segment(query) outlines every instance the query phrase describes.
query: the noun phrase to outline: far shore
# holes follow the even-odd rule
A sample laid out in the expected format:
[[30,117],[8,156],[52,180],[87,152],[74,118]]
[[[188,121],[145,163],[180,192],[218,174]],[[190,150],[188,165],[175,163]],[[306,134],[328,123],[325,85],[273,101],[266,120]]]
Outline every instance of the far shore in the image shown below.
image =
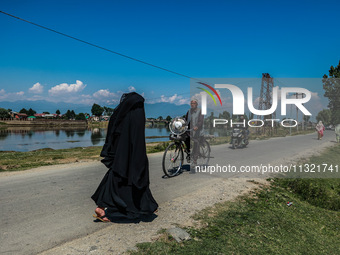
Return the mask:
[[[79,120],[75,120],[53,119],[27,119],[23,120],[11,119],[0,119],[0,127],[4,128],[9,127],[50,127],[48,128],[55,127],[66,127],[70,128],[77,127],[91,127],[108,128],[108,121],[97,121]],[[163,120],[159,121],[151,121],[147,119],[146,126],[151,126],[152,128],[155,124],[157,126],[161,125],[163,126],[168,124],[168,122]]]
[[24,127],[29,126],[48,126],[46,127],[53,126],[57,126],[55,127],[64,126],[87,126],[87,121],[85,120],[73,120],[53,119],[33,119],[29,120],[29,119],[24,120],[6,119],[4,120],[0,120],[0,122],[2,125],[7,127],[18,126]]

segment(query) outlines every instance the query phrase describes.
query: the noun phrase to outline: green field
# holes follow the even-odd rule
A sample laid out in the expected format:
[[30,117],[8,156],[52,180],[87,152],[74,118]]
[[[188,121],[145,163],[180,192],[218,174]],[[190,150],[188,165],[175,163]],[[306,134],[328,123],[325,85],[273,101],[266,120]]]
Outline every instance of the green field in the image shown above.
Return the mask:
[[[94,146],[90,147],[80,147],[69,149],[61,149],[55,150],[49,148],[26,152],[0,151],[0,172],[7,171],[13,171],[24,170],[34,168],[41,166],[63,164],[68,163],[72,163],[82,161],[90,161],[97,160],[97,161],[101,159],[100,154],[102,146]],[[169,142],[157,142],[153,143],[147,144],[147,153],[153,153],[161,151],[164,151]]]
[[[180,244],[164,232],[156,242],[139,244],[137,250],[131,254],[340,254],[340,179],[270,179],[268,185],[259,185],[257,190],[232,202],[221,203],[197,213],[194,218],[200,222],[199,227],[186,228],[193,239]],[[322,155],[308,159],[308,164],[317,163],[321,161],[340,165],[340,144],[326,150]],[[287,202],[293,202],[289,207]]]

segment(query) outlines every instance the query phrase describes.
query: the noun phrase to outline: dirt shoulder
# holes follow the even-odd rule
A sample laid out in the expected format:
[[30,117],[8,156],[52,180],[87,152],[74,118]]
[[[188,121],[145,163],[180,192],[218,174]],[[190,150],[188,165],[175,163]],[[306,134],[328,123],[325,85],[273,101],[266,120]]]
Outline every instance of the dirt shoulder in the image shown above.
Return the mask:
[[[164,203],[160,205],[156,218],[150,222],[128,223],[98,223],[103,225],[103,229],[93,234],[77,239],[71,241],[41,253],[43,255],[82,254],[124,254],[129,250],[133,250],[138,243],[154,241],[160,236],[158,231],[177,226],[191,226],[199,223],[192,219],[192,216],[205,208],[220,202],[230,201],[243,194],[248,192],[258,186],[246,179],[228,179],[216,178],[211,183],[200,190],[185,195]],[[262,179],[256,181],[264,183],[266,181]]]

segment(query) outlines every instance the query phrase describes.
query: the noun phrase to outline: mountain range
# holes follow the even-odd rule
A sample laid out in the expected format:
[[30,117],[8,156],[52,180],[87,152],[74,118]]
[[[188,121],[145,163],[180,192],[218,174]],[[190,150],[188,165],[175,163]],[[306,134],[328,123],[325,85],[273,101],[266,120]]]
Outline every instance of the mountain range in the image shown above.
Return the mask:
[[[7,101],[0,102],[0,108],[10,109],[14,111],[19,112],[23,108],[27,109],[31,108],[38,113],[46,112],[55,113],[57,109],[63,114],[67,112],[67,110],[74,110],[76,114],[83,113],[87,113],[91,114],[91,106],[81,104],[63,103],[57,103],[40,100],[34,101],[23,100],[12,102]],[[181,116],[185,115],[188,110],[190,106],[185,104],[183,105],[177,105],[169,103],[156,103],[154,104],[145,104],[145,110],[147,118],[157,118],[161,115],[165,119],[168,115],[172,117]],[[117,106],[107,106],[113,108]]]

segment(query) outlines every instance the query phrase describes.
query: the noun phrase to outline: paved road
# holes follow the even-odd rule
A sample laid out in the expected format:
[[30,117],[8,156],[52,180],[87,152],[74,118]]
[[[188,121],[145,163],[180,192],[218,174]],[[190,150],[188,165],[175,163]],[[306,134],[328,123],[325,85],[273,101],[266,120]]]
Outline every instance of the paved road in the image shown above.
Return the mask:
[[[35,254],[76,238],[90,234],[107,226],[93,222],[92,216],[95,205],[90,198],[107,170],[99,161],[93,163],[65,165],[51,167],[43,171],[28,171],[10,176],[0,175],[0,230],[0,254]],[[277,138],[264,141],[252,141],[247,149],[239,150],[233,150],[227,145],[214,146],[211,153],[215,158],[211,160],[211,164],[218,164],[244,165],[265,164],[285,158],[289,159],[302,151],[310,151],[323,145],[332,144],[331,140],[335,140],[334,132],[326,132],[324,141],[316,141],[315,134],[311,135]],[[214,181],[214,178],[227,178],[225,174],[201,174],[191,175],[185,173],[175,178],[167,179],[162,179],[162,172],[161,167],[162,153],[149,155],[151,189],[159,204],[193,191]]]

